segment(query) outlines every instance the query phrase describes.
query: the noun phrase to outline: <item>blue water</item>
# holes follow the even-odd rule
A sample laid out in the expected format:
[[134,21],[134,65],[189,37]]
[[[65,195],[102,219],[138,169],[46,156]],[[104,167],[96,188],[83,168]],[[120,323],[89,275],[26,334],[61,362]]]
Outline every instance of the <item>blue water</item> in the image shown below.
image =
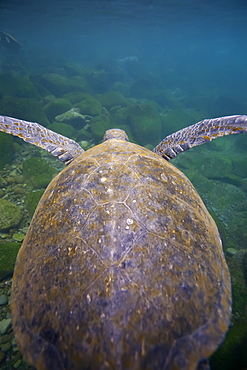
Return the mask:
[[[247,74],[246,67],[247,49],[246,36],[247,26],[246,22],[247,8],[247,1],[217,1],[207,0],[203,1],[187,0],[154,1],[150,0],[128,1],[97,1],[91,0],[73,1],[19,1],[7,0],[1,2],[0,24],[2,30],[14,36],[23,46],[23,53],[28,64],[34,68],[50,65],[61,65],[66,62],[73,62],[89,64],[94,64],[110,58],[117,59],[133,56],[137,56],[139,62],[145,65],[146,71],[151,74],[167,69],[173,69],[191,85],[195,84],[198,91],[210,90],[210,86],[215,87],[223,94],[228,94],[232,97],[246,101],[246,88]],[[161,77],[161,83],[165,84]]]
[[[0,44],[0,76],[8,75],[26,78],[36,82],[44,73],[53,73],[70,78],[68,66],[73,66],[88,76],[89,71],[97,73],[103,71],[109,77],[107,84],[92,86],[90,94],[97,99],[106,92],[116,91],[118,86],[126,87],[124,95],[130,104],[139,103],[154,102],[162,119],[162,130],[159,140],[172,132],[202,119],[235,114],[247,114],[247,0],[106,0],[98,1],[92,0],[72,1],[46,0],[40,1],[0,0],[0,30],[13,36],[21,45],[20,51],[16,52]],[[221,233],[226,255],[229,248],[233,248],[240,253],[239,258],[234,261],[228,255],[228,261],[232,277],[234,297],[234,325],[223,353],[218,357],[223,359],[224,367],[220,367],[217,357],[212,363],[212,370],[238,370],[247,368],[245,356],[246,348],[247,318],[246,283],[247,269],[244,256],[246,251],[247,239],[246,227],[247,219],[247,178],[246,163],[237,166],[246,155],[246,138],[231,138],[218,139],[216,144],[200,147],[179,156],[174,163],[190,177],[216,221]],[[144,141],[134,133],[134,140],[143,145],[158,143]],[[40,97],[39,104],[45,105],[46,94],[39,91]],[[7,97],[0,84],[0,101]],[[221,164],[231,169],[225,174],[221,172]],[[13,98],[21,96],[19,91],[10,93]],[[113,116],[114,112],[109,109],[109,114]],[[170,121],[165,117],[173,117]],[[212,170],[208,171],[207,164]]]

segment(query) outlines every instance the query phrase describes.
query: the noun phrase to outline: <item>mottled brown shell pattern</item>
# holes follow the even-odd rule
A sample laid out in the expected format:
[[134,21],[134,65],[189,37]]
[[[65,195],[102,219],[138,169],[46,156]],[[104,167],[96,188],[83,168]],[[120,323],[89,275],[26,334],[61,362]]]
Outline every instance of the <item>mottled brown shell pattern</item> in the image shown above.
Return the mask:
[[223,339],[229,324],[231,309],[230,281],[217,228],[196,191],[184,174],[159,156],[140,146],[120,140],[112,139],[83,153],[53,179],[39,203],[27,235],[19,253],[13,281],[12,307],[13,323],[18,345],[27,360],[39,369],[132,369],[196,369],[199,362],[211,355]]

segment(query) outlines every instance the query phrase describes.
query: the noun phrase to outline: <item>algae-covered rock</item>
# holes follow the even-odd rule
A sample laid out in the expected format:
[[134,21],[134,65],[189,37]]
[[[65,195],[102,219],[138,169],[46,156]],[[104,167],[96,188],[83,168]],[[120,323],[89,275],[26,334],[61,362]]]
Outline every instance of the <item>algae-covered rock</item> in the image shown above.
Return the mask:
[[91,96],[90,94],[80,91],[73,91],[63,95],[65,96],[62,96],[73,104],[78,103],[85,99],[86,99]]
[[16,258],[21,245],[21,243],[11,242],[0,242],[0,280],[12,274],[14,269]]
[[38,203],[44,192],[44,190],[36,190],[38,191],[33,191],[28,194],[27,195],[25,199],[25,204],[29,214],[32,217],[34,213],[36,208],[37,208]]
[[92,134],[86,130],[82,128],[82,129],[79,130],[77,134],[77,142],[82,140],[85,141],[91,141],[92,139]]
[[24,75],[18,72],[14,71],[7,72],[5,71],[4,73],[0,73],[0,94],[3,96],[11,96],[27,98],[32,98],[39,99],[40,96],[38,92],[33,84],[30,80],[28,75]]
[[228,157],[216,152],[208,152],[207,155],[206,160],[204,160],[204,164],[201,165],[200,172],[204,174],[207,178],[216,179],[222,179],[227,178],[228,174],[230,174],[232,170],[232,166],[231,159]]
[[39,102],[35,100],[26,98],[21,98],[7,97],[0,100],[0,109],[1,115],[4,115],[14,117],[25,120],[33,122],[37,122],[41,124],[46,126],[49,122]]
[[91,131],[93,137],[96,143],[98,143],[100,140],[101,142],[105,132],[105,131],[112,127],[111,126],[111,125],[109,117],[106,115],[100,115],[102,116],[97,116],[92,119],[90,123]]
[[14,152],[13,141],[13,137],[3,132],[0,132],[0,171],[4,166],[5,164],[13,162],[12,161],[13,154]]
[[56,122],[60,122],[69,124],[79,129],[83,127],[87,122],[87,116],[83,115],[79,113],[79,108],[74,108],[73,106],[73,108],[66,112],[62,114],[55,117]]
[[159,113],[157,109],[156,104],[150,103],[142,103],[138,104],[134,104],[127,108],[127,114],[133,134],[134,139],[141,145],[153,144],[154,145],[158,144],[161,140],[161,121]]
[[80,113],[85,115],[94,116],[100,115],[102,110],[102,104],[96,99],[92,97],[88,96],[88,97],[76,104],[74,106],[80,109]]
[[194,149],[185,153],[181,153],[173,162],[182,170],[194,168],[204,176],[210,179],[214,179],[223,181],[228,183],[241,185],[241,180],[232,174],[232,170],[233,168],[231,160],[229,157],[216,151],[210,151],[202,146]]
[[112,92],[108,92],[99,96],[98,99],[101,102],[102,106],[107,107],[105,108],[109,109],[115,106],[126,106],[127,104],[127,102],[124,96],[121,94],[115,91],[110,91]]
[[234,156],[232,157],[233,173],[236,175],[243,178],[247,178],[247,171],[246,160],[246,156],[236,157]]
[[25,179],[26,182],[34,188],[38,189],[39,188],[44,188],[49,184],[51,180],[58,172],[55,168],[51,166],[43,159],[38,157],[34,157],[26,160],[23,163],[23,175]]
[[71,109],[72,108],[72,104],[67,99],[63,98],[56,98],[46,104],[43,108],[46,115],[49,121],[52,122],[54,121],[55,117]]
[[21,210],[20,207],[13,203],[1,198],[0,201],[0,231],[5,231],[11,228],[17,227],[20,223],[22,219],[23,215]]
[[162,136],[164,137],[174,132],[175,132],[183,127],[187,127],[186,126],[191,124],[191,119],[184,111],[175,109],[177,110],[170,110],[164,114],[162,114]]
[[40,84],[57,97],[60,97],[67,93],[74,91],[79,91],[90,92],[89,86],[88,85],[85,79],[81,76],[75,76],[68,78],[55,73],[46,73],[41,76],[39,82]]
[[68,137],[72,139],[75,139],[77,135],[77,131],[74,127],[70,125],[65,123],[56,122],[52,124],[47,126],[47,128],[64,136]]
[[98,70],[92,69],[87,69],[89,70],[85,71],[85,76],[90,86],[94,93],[103,93],[106,91],[108,91],[111,84],[110,80],[109,79],[109,75],[107,71],[103,69]]
[[[128,123],[128,115],[127,108],[123,107],[124,108],[120,108],[113,112],[112,113],[110,117],[111,123],[112,123],[112,127],[118,127],[119,129],[119,125],[127,125]],[[130,127],[129,128],[130,130]]]

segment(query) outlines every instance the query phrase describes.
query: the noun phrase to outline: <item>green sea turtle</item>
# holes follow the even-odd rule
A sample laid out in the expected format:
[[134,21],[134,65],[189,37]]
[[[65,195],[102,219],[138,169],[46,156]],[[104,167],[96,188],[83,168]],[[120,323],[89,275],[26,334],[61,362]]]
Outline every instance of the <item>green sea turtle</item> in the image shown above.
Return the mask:
[[223,340],[229,324],[231,313],[231,294],[229,274],[217,228],[196,191],[186,176],[168,162],[176,154],[220,136],[247,132],[247,116],[231,116],[202,121],[167,137],[152,152],[128,141],[125,132],[117,129],[107,131],[103,143],[92,148],[85,152],[77,143],[37,124],[7,117],[0,116],[0,130],[17,136],[50,152],[68,165],[51,182],[40,201],[25,239],[19,252],[14,272],[11,305],[13,326],[18,345],[26,360],[39,369],[105,369],[138,369],[189,370],[207,368],[207,359]]

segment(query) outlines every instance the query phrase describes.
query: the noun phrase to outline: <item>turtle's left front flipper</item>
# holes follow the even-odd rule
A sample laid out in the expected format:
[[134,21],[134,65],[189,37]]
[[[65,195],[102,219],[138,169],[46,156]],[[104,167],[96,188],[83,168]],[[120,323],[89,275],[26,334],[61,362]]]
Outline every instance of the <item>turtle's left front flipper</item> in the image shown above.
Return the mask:
[[227,135],[245,133],[247,132],[247,115],[232,115],[234,116],[229,116],[203,120],[195,124],[180,130],[168,136],[161,141],[161,143],[156,146],[153,151],[164,158],[169,161],[173,158],[178,154],[195,146],[197,146],[210,141],[216,138]]
[[1,131],[17,136],[21,138],[25,141],[29,143],[33,144],[44,149],[49,152],[67,165],[84,152],[80,145],[73,140],[70,139],[52,131],[36,123],[26,121],[5,116],[0,116],[0,131]]

